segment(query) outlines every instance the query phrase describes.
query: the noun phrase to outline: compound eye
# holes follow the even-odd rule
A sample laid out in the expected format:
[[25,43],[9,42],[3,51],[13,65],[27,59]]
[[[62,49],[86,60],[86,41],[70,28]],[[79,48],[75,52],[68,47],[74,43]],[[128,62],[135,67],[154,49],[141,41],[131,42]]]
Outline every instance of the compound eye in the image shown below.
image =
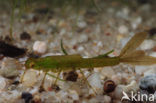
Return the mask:
[[34,67],[35,63],[33,62],[32,61],[29,65],[30,67]]

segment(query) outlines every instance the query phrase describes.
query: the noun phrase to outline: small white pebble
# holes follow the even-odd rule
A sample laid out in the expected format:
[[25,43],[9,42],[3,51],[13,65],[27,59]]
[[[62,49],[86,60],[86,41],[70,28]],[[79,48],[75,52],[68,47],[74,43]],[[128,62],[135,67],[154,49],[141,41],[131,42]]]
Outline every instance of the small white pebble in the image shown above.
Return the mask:
[[59,98],[66,98],[68,94],[66,91],[60,91],[55,95]]
[[80,21],[77,23],[78,27],[83,28],[85,28],[87,25],[88,24],[84,21]]
[[134,80],[133,80],[129,83],[131,84],[126,85],[125,89],[123,90],[126,92],[132,91],[136,91],[140,88],[139,87],[138,83]]
[[70,90],[69,92],[69,96],[74,100],[79,100],[79,96],[77,92],[74,90]]
[[103,88],[102,87],[100,76],[99,73],[93,73],[88,79],[88,81],[93,88],[97,91],[99,91]]
[[84,50],[84,47],[80,46],[79,48],[78,46],[78,51],[80,52]]
[[39,88],[38,87],[34,87],[30,92],[32,94],[33,94],[37,93]]
[[84,42],[88,40],[88,36],[86,34],[82,34],[82,35],[79,36],[81,37],[77,38],[79,43],[80,43]]
[[115,73],[114,70],[110,67],[106,67],[102,69],[101,74],[105,77],[111,78]]
[[60,35],[62,35],[66,34],[66,29],[62,28],[60,31]]
[[54,25],[58,24],[57,23],[57,20],[55,19],[50,19],[49,22],[49,24]]
[[112,75],[111,80],[112,80],[117,84],[121,83],[122,81],[121,80],[122,78],[121,73],[116,73],[118,74]]
[[152,68],[144,72],[144,76],[153,75],[151,74],[156,74],[156,69],[154,68]]
[[5,78],[4,78],[0,76],[0,91],[4,89],[6,87],[6,83]]
[[146,40],[141,44],[140,48],[143,50],[146,50],[150,49],[154,47],[154,41],[152,40]]
[[153,53],[149,54],[150,56],[155,57],[156,57],[156,52],[151,52]]
[[121,99],[123,95],[122,94],[124,90],[125,86],[126,85],[119,85],[115,88],[114,95],[116,99]]
[[141,17],[137,17],[137,18],[132,19],[132,21],[131,25],[133,29],[136,29],[141,22],[142,22],[142,18]]
[[34,45],[33,46],[33,51],[34,51],[40,54],[44,54],[47,50],[47,43],[43,41],[35,41]]
[[23,81],[23,85],[25,86],[29,86],[27,87],[32,86],[37,82],[37,72],[34,70],[30,69],[29,71],[28,69],[24,76]]
[[121,27],[120,25],[118,29],[119,33],[124,34],[128,32],[128,28],[124,25],[121,25]]
[[14,77],[18,75],[19,74],[18,69],[22,68],[21,67],[21,64],[20,66],[19,62],[12,58],[4,58],[1,65],[0,74],[1,75],[5,77],[9,77],[7,78],[12,77]]
[[135,73],[139,75],[143,74],[143,73],[149,69],[148,67],[144,66],[135,66]]
[[111,97],[106,95],[104,97],[104,103],[110,103],[111,101]]
[[99,47],[103,47],[103,43],[101,41],[97,43],[98,48]]

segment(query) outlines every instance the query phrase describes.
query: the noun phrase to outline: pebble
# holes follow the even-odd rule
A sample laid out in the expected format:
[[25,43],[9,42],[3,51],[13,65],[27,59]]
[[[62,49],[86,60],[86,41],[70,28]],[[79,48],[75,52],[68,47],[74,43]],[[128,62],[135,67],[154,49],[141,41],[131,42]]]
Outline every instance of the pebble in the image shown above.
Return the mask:
[[38,93],[38,87],[32,87],[34,88],[30,91],[28,91],[32,94],[34,94]]
[[156,27],[152,28],[149,30],[149,32],[150,36],[154,36],[156,33]]
[[79,52],[81,52],[85,49],[84,48],[83,46],[79,46],[78,49]]
[[[12,90],[14,91],[5,92],[1,92],[0,94],[1,98],[0,99],[0,103],[19,103],[20,99],[19,101],[19,98],[21,94],[22,93],[20,93],[16,90]],[[22,103],[21,101],[20,103]]]
[[88,24],[84,21],[79,21],[77,24],[79,28],[85,28],[87,25]]
[[130,75],[126,73],[117,73],[110,78],[117,84],[126,84],[130,82],[131,80]]
[[111,97],[106,95],[104,95],[104,103],[110,103],[111,101]]
[[117,99],[121,99],[123,95],[122,94],[123,90],[124,92],[125,85],[117,85],[117,86],[114,92],[114,97]]
[[23,92],[21,96],[22,99],[24,99],[25,103],[30,103],[30,102],[33,98],[32,94],[31,94],[27,92]]
[[68,94],[66,91],[60,91],[55,95],[58,96],[60,98],[66,98]]
[[81,35],[78,39],[79,44],[80,43],[85,42],[88,40],[88,36],[85,34]]
[[115,74],[114,70],[110,67],[104,67],[101,72],[102,76],[105,77],[111,78],[114,74],[115,76]]
[[97,91],[101,90],[102,88],[101,80],[100,77],[99,73],[93,73],[88,79],[88,81],[93,88]]
[[47,50],[47,43],[43,41],[35,41],[35,42],[33,46],[33,51],[40,54],[44,54]]
[[10,78],[18,76],[19,72],[18,71],[19,68],[20,70],[21,66],[15,59],[11,58],[4,58],[1,65],[0,74],[3,76],[7,78]]
[[110,78],[116,83],[114,84],[120,84],[121,82],[121,77],[122,79],[121,73],[118,73],[114,75]]
[[64,71],[64,76],[65,80],[75,82],[77,81],[78,76],[77,72],[73,71],[71,71],[67,73],[65,72]]
[[0,91],[2,91],[6,86],[6,82],[5,78],[4,78],[0,76]]
[[[53,89],[52,87],[54,87],[54,86],[52,86],[53,81],[52,80],[55,78],[50,77],[49,75],[46,76],[45,81],[43,86],[44,86],[44,89],[48,91],[50,91],[49,89]],[[44,75],[40,77],[43,77]],[[42,80],[43,78],[41,78]],[[55,86],[55,87],[57,87]],[[43,73],[42,73],[43,74]]]
[[74,100],[79,100],[79,96],[77,92],[74,90],[70,90],[69,92],[69,96]]
[[150,93],[154,93],[156,90],[156,74],[153,74],[146,76],[140,79],[139,85],[140,89],[148,91]]
[[119,17],[123,19],[127,19],[129,14],[129,8],[125,7],[120,10],[121,11],[116,12],[116,16]]
[[151,49],[154,47],[154,41],[152,40],[144,40],[144,42],[142,43],[140,47],[142,50],[146,50]]
[[141,22],[142,22],[142,18],[141,17],[137,17],[137,18],[132,19],[132,21],[131,25],[133,29],[136,29]]
[[125,93],[126,92],[134,91],[134,92],[138,90],[139,88],[138,83],[134,80],[133,80],[129,83],[131,84],[126,85],[124,89]]
[[154,68],[152,68],[144,72],[144,76],[153,75],[151,74],[156,74],[156,69]]
[[120,85],[122,84],[118,85],[117,86],[114,92],[114,95],[116,99],[121,99],[123,95],[122,94],[123,91],[129,93],[130,91],[134,91],[134,92],[138,90],[139,88],[139,87],[136,81],[132,80],[130,84],[126,85]]
[[149,54],[149,56],[156,57],[156,52],[153,52]]
[[30,40],[31,38],[30,34],[26,32],[22,32],[24,33],[20,34],[20,39],[23,40]]
[[24,76],[23,81],[23,85],[29,87],[34,85],[37,81],[37,72],[34,70],[30,70],[32,69],[28,70],[27,70]]
[[128,29],[125,25],[121,25],[120,27],[119,25],[118,31],[119,33],[124,34],[128,33]]
[[141,75],[146,71],[150,68],[149,67],[143,66],[135,66],[135,73],[139,75]]
[[54,25],[54,26],[57,25],[57,19],[50,19],[49,22],[49,24]]

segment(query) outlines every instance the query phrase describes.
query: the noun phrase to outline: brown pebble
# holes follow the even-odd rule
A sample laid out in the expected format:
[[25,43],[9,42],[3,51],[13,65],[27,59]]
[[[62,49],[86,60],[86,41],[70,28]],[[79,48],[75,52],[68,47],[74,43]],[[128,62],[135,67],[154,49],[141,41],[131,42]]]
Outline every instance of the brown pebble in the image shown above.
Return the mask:
[[37,16],[34,16],[32,19],[33,22],[36,23],[40,20],[39,19]]
[[73,49],[77,49],[77,45],[75,45],[74,44]]
[[36,95],[35,95],[32,101],[32,103],[42,103],[40,96]]
[[13,41],[12,40],[8,35],[6,37],[5,35],[4,41],[9,42]]
[[39,89],[39,93],[41,93],[46,90],[44,88],[42,85]]
[[107,80],[104,84],[104,92],[109,93],[114,91],[116,86],[115,82],[111,80]]
[[64,73],[65,80],[75,82],[77,81],[78,75],[75,71],[71,71],[68,73]]
[[156,33],[156,28],[151,28],[149,31],[150,36],[154,36]]
[[30,34],[26,32],[22,32],[24,33],[20,34],[20,39],[23,40],[30,40],[31,38]]

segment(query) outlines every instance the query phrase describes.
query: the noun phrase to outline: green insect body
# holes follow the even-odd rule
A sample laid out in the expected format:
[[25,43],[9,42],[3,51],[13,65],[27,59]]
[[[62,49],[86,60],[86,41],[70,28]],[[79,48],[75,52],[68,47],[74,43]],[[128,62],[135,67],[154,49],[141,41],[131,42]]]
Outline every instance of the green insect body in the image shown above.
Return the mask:
[[[47,71],[58,72],[60,68],[65,71],[66,70],[71,70],[73,68],[87,68],[102,67],[106,66],[115,65],[119,64],[119,59],[118,57],[114,57],[110,58],[111,57],[99,58],[82,58],[81,56],[77,55],[63,55],[59,56],[50,56],[42,58],[34,59],[33,58],[28,60],[26,63],[26,67],[28,68],[29,67],[39,70]],[[43,69],[44,68],[46,69]]]
[[[100,55],[96,57],[90,58],[83,58],[79,55],[67,55],[55,56],[51,56],[40,58],[30,58],[26,61],[25,65],[27,69],[32,68],[38,70],[42,70],[47,72],[49,71],[56,72],[70,70],[80,68],[92,68],[97,67],[112,66],[117,65],[120,63],[126,63],[136,65],[149,65],[156,64],[156,58],[150,56],[146,56],[143,50],[136,50],[136,49],[144,40],[147,37],[148,33],[146,32],[141,32],[136,34],[128,41],[128,42],[124,48],[122,50],[119,56],[115,57],[109,57],[106,55]],[[61,43],[61,48],[62,46],[62,41]]]

